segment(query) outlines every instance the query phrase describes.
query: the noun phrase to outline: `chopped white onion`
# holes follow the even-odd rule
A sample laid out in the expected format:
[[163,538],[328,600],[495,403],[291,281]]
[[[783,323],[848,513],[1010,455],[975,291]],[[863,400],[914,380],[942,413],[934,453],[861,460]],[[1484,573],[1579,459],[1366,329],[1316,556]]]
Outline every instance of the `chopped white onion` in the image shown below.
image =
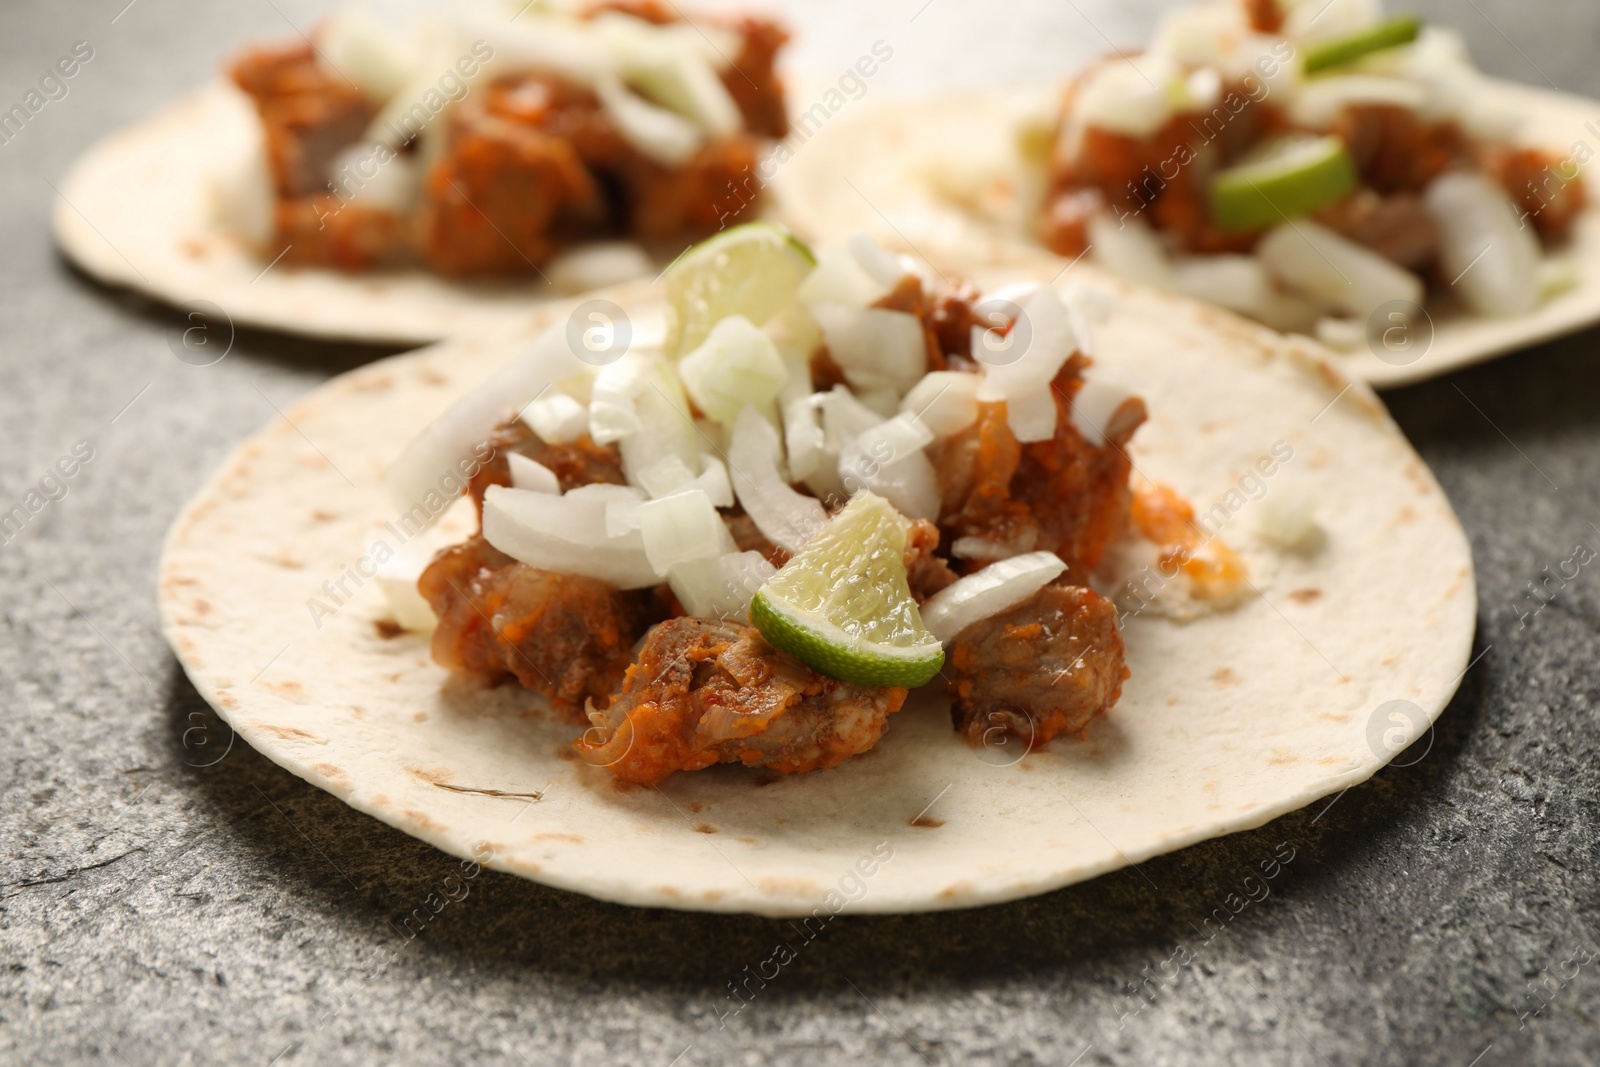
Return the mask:
[[1257,526],[1260,533],[1265,539],[1281,548],[1291,549],[1304,543],[1316,529],[1316,494],[1304,480],[1293,478],[1283,478],[1273,484],[1269,492],[1258,504]]
[[738,500],[757,527],[771,542],[795,554],[827,521],[827,513],[816,499],[796,492],[784,481],[779,469],[781,445],[776,430],[754,408],[745,408],[734,424],[729,452],[732,465],[730,476]]
[[[1019,442],[1044,441],[1054,436],[1058,416],[1051,383],[1078,344],[1067,307],[1054,291],[1042,288],[1024,300],[1018,318],[1007,337],[1006,347],[1002,353],[979,356],[985,370],[976,395],[978,400],[1007,402],[1007,422]],[[979,337],[979,327],[974,327],[973,352],[982,352],[981,343],[994,353],[989,334]]]
[[713,505],[719,508],[729,508],[734,505],[735,499],[727,469],[723,462],[715,456],[705,455],[703,459],[703,470],[695,481],[695,488],[705,492]]
[[913,415],[903,413],[884,421],[864,431],[856,439],[869,454],[886,456],[882,462],[891,463],[898,459],[921,451],[934,441],[934,434]]
[[593,382],[589,410],[589,434],[596,444],[610,444],[639,432],[642,427],[635,400],[648,388],[647,381],[650,364],[646,357],[626,354],[602,367]]
[[1300,0],[1294,3],[1284,5],[1287,9],[1282,30],[1283,36],[1297,42],[1308,43],[1330,40],[1356,34],[1374,27],[1384,17],[1383,0]]
[[[392,500],[404,512],[413,514],[430,509],[420,506],[433,495],[447,498],[464,488],[464,472],[482,462],[486,439],[498,421],[509,412],[521,410],[555,383],[592,369],[571,350],[564,321],[539,336],[506,365],[456,402],[408,444],[385,476]],[[452,479],[459,483],[454,490],[448,488]]]
[[864,388],[887,384],[902,394],[910,389],[926,371],[927,350],[923,326],[919,318],[908,313],[877,308],[860,308],[844,304],[820,303],[811,305],[810,310],[821,329],[832,358],[852,384]]
[[1165,14],[1158,24],[1151,50],[1165,54],[1186,68],[1224,68],[1230,65],[1237,43],[1247,32],[1241,3],[1185,5]]
[[604,513],[606,536],[610,538],[620,538],[641,529],[640,509],[644,501],[638,498],[619,497],[606,501]]
[[1157,233],[1140,218],[1130,216],[1119,220],[1107,211],[1091,216],[1087,228],[1091,252],[1094,262],[1109,272],[1134,283],[1168,291],[1176,286],[1165,247]]
[[984,560],[996,561],[1015,557],[1020,554],[1010,547],[973,536],[968,536],[955,539],[951,546],[951,555],[959,559]]
[[557,254],[544,267],[544,272],[556,290],[566,294],[578,294],[653,275],[656,269],[654,262],[643,247],[631,241],[607,241],[583,244]]
[[1026,443],[1050,440],[1055,436],[1059,415],[1053,392],[1047,384],[1043,386],[1020,391],[1006,398],[1008,426],[1019,443]]
[[851,252],[846,248],[826,247],[817,252],[817,264],[807,276],[797,291],[796,298],[802,305],[840,304],[858,307],[866,307],[876,302],[888,293],[890,287],[876,281],[864,270]]
[[914,417],[934,435],[942,437],[960,432],[976,421],[978,413],[977,395],[981,380],[979,375],[957,371],[936,371],[925,375],[906,395],[901,404],[901,411]]
[[642,503],[639,507],[639,518],[645,553],[656,573],[667,574],[679,563],[722,555],[736,550],[725,524],[705,492],[698,489],[690,489],[663,498]]
[[1340,351],[1355,351],[1366,341],[1366,324],[1358,320],[1333,316],[1323,316],[1316,321],[1314,331],[1316,339],[1330,348]]
[[1290,115],[1298,125],[1315,130],[1328,129],[1342,111],[1351,105],[1383,104],[1420,112],[1429,102],[1428,90],[1417,83],[1401,79],[1362,74],[1322,76],[1310,79],[1299,88],[1290,104]]
[[254,248],[264,248],[275,233],[276,194],[266,153],[264,128],[254,107],[242,102],[239,122],[248,125],[252,133],[245,150],[238,157],[218,161],[218,169],[211,181],[212,213],[219,227]]
[[679,360],[677,369],[684,386],[699,408],[712,419],[724,425],[731,425],[747,405],[763,411],[776,399],[788,376],[788,371],[773,341],[745,317],[736,315],[720,320],[700,345]]
[[511,452],[506,455],[514,488],[543,493],[560,494],[559,480],[553,471],[532,459],[517,452]]
[[1176,289],[1188,296],[1254,317],[1260,316],[1270,305],[1275,292],[1263,263],[1254,256],[1238,254],[1221,254],[1177,257],[1173,262],[1172,271]]
[[994,563],[971,575],[962,578],[926,600],[920,610],[924,625],[939,641],[948,643],[969,626],[1006,610],[1028,599],[1065,571],[1065,565],[1054,553],[1041,551],[1029,553]]
[[642,588],[658,584],[662,578],[646,557],[642,532],[637,530],[614,538],[607,533],[607,504],[631,497],[637,500],[643,495],[629,487],[592,484],[558,496],[492,485],[484,497],[483,535],[491,545],[520,561],[541,569],[592,577],[623,589]]
[[589,426],[589,414],[586,406],[565,393],[551,390],[545,395],[523,407],[520,417],[543,442],[553,445],[566,444],[587,433]]
[[1424,203],[1439,229],[1441,271],[1471,311],[1488,316],[1509,316],[1529,312],[1539,304],[1539,266],[1543,254],[1532,227],[1523,223],[1505,192],[1478,173],[1455,171],[1437,178],[1424,193]]
[[903,263],[884,249],[881,245],[866,233],[857,231],[847,242],[847,248],[863,271],[874,281],[887,289],[892,290],[909,272]]
[[1269,232],[1257,247],[1257,254],[1270,271],[1287,284],[1319,301],[1363,320],[1380,305],[1393,301],[1403,301],[1420,306],[1424,293],[1421,279],[1373,251],[1347,239],[1313,221],[1303,219],[1283,224]]
[[829,393],[815,395],[822,414],[824,438],[824,449],[836,455],[848,443],[867,430],[883,421],[883,417],[861,403],[845,386],[837,385]]
[[701,452],[705,442],[691,417],[688,400],[681,384],[670,363],[661,357],[649,357],[632,408],[638,422],[638,431],[621,439],[619,446],[624,468],[631,484],[637,484],[637,472],[652,466],[667,456],[675,456],[691,471],[701,470]]
[[694,483],[696,475],[680,457],[674,455],[665,457],[658,462],[638,472],[633,481],[653,499],[659,499],[690,488]]
[[387,144],[379,143],[356,143],[339,152],[330,163],[329,180],[340,203],[354,202],[376,209],[399,213],[407,212],[415,199],[420,183],[421,176],[413,161],[391,149]]
[[839,461],[839,473],[844,489],[852,495],[862,489],[867,489],[885,498],[903,514],[912,518],[937,519],[940,502],[936,471],[923,450],[934,436],[911,415],[901,414],[866,430],[842,448]]
[[1177,68],[1168,57],[1153,52],[1106,61],[1091,70],[1079,85],[1074,103],[1074,116],[1086,125],[1143,139],[1157,131],[1173,114],[1172,87],[1178,76]]
[[594,86],[604,109],[625,141],[642,155],[666,166],[678,167],[688,162],[699,150],[705,139],[704,133],[694,123],[675,112],[652,103],[628,90],[616,76],[602,76]]
[[1138,394],[1132,385],[1096,367],[1091,369],[1074,395],[1071,410],[1071,421],[1091,447],[1099,448],[1107,444],[1106,431],[1111,425],[1118,410]]
[[321,24],[316,33],[319,57],[342,78],[347,79],[374,102],[382,103],[400,91],[416,73],[417,58],[407,46],[367,12],[357,8],[345,8],[334,13]]
[[669,574],[669,584],[687,613],[697,617],[744,619],[755,593],[776,573],[776,568],[757,551],[731,553],[677,564]]

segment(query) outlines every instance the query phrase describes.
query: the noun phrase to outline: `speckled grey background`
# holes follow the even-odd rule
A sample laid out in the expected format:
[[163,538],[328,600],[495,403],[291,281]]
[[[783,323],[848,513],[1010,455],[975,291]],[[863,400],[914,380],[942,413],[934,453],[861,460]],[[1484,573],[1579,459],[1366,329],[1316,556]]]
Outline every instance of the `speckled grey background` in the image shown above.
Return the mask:
[[[487,872],[411,940],[399,928],[457,862],[348,809],[229,739],[176,667],[157,632],[152,579],[165,524],[235,441],[327,376],[382,353],[245,334],[219,365],[190,367],[170,353],[175,314],[84,282],[52,252],[47,225],[52,183],[92,140],[202,79],[240,38],[311,24],[317,4],[270,0],[201,5],[166,0],[10,0],[0,11],[0,103],[8,107],[73,41],[89,40],[96,56],[0,156],[0,511],[11,506],[81,439],[95,456],[0,555],[0,1063],[620,1063],[1411,1064],[1591,1063],[1600,1060],[1595,694],[1600,577],[1587,568],[1543,611],[1522,621],[1524,585],[1600,538],[1600,335],[1589,333],[1389,396],[1397,418],[1438,473],[1470,532],[1480,568],[1480,658],[1432,738],[1338,802],[1028,902],[956,914],[840,919],[733,1016],[726,989],[794,933],[783,922],[621,909]],[[829,0],[793,9],[808,38],[797,56],[812,69],[842,69],[878,37],[897,48],[873,92],[1047,77],[1114,41],[1137,42],[1157,5],[1026,0]],[[1600,96],[1600,5],[1429,0],[1418,7],[1463,31],[1489,71]],[[1288,854],[1265,899],[1240,904],[1244,877]]]

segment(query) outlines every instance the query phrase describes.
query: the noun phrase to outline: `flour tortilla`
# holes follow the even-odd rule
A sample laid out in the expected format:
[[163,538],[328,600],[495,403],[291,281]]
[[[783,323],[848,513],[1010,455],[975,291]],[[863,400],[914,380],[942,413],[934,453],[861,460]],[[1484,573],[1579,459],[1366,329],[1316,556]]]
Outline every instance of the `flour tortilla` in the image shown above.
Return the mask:
[[[1016,147],[1015,124],[1029,115],[1054,114],[1058,91],[1014,90],[958,94],[886,104],[839,118],[797,151],[776,177],[777,191],[790,224],[813,241],[838,241],[861,229],[884,240],[934,257],[949,251],[1000,262],[1039,256],[1039,269],[1053,275],[1069,263],[1038,246],[1017,195],[1026,180]],[[1416,360],[1398,366],[1379,359],[1365,347],[1337,356],[1341,370],[1381,388],[1416,382],[1600,323],[1600,196],[1592,195],[1570,242],[1553,253],[1577,267],[1578,284],[1526,315],[1496,320],[1474,315],[1453,301],[1430,298],[1426,306],[1435,331],[1431,346]],[[1600,134],[1585,127],[1600,118],[1600,101],[1496,80],[1493,91],[1520,120],[1517,136],[1522,143],[1567,153],[1580,142],[1600,152]]]
[[[1103,282],[1121,298],[1097,340],[1100,366],[1138,384],[1153,413],[1131,450],[1139,472],[1177,488],[1205,512],[1282,441],[1294,454],[1268,481],[1268,497],[1236,508],[1220,535],[1247,558],[1258,591],[1234,610],[1179,624],[1147,610],[1124,628],[1131,674],[1119,703],[1080,740],[1065,736],[1018,761],[1018,747],[970,748],[954,735],[942,694],[916,693],[874,750],[831,771],[776,777],[728,766],[674,775],[656,788],[627,787],[569,755],[575,728],[531,709],[536,700],[516,686],[487,687],[434,666],[425,635],[379,636],[387,611],[372,582],[332,616],[315,623],[307,602],[358,560],[370,525],[395,518],[381,476],[407,440],[561,310],[532,315],[522,335],[476,336],[375,363],[328,382],[240,446],[173,525],[158,580],[164,633],[199,691],[262,754],[355,807],[445,850],[547,884],[630,905],[791,916],[831,911],[848,895],[850,911],[893,913],[977,906],[1038,894],[1222,834],[1250,828],[1365,780],[1438,717],[1467,667],[1476,613],[1470,547],[1438,485],[1365,385],[1347,382],[1323,351],[1193,302]],[[1320,530],[1304,552],[1271,550],[1254,534],[1257,512],[1292,478],[1315,495]],[[968,274],[987,287],[1028,273],[1017,266]]]
[[422,269],[357,273],[268,263],[219,223],[215,187],[252,155],[260,127],[249,99],[230,85],[215,83],[192,93],[96,145],[77,162],[62,183],[52,217],[58,244],[75,264],[103,283],[130,288],[186,309],[199,300],[217,306],[235,324],[332,340],[399,345],[431,344],[471,327],[493,330],[522,321],[530,308],[569,297],[537,275],[527,279],[452,281]]

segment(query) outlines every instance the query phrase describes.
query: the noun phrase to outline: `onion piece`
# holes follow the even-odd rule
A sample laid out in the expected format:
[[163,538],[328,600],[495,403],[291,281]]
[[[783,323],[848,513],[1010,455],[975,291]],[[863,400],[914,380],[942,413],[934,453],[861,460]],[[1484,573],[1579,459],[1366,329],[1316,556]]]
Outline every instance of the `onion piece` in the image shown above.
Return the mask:
[[865,233],[857,231],[849,240],[846,246],[856,262],[873,281],[891,291],[910,272],[902,262],[888,252],[876,241]]
[[342,203],[351,202],[395,213],[405,213],[414,202],[420,184],[421,176],[414,163],[385,144],[359,142],[344,149],[335,156],[329,166],[329,181],[334,197]]
[[936,472],[923,450],[934,439],[932,433],[911,415],[901,414],[866,430],[842,448],[839,461],[840,476],[844,489],[852,495],[864,488],[885,498],[903,514],[913,518],[937,519],[940,501]]
[[725,554],[678,564],[669,574],[669,585],[688,614],[698,617],[743,619],[756,592],[775,574],[777,569],[758,552],[746,551]]
[[[405,513],[430,510],[421,506],[432,494],[447,498],[459,494],[470,474],[489,457],[488,434],[506,413],[523,409],[555,383],[593,369],[571,350],[564,321],[546,331],[520,352],[514,359],[456,402],[408,444],[386,473],[386,481],[392,501]],[[429,524],[442,507],[424,520]],[[460,483],[453,489],[448,488],[451,481]]]
[[382,103],[404,88],[415,75],[418,62],[412,51],[373,16],[358,8],[346,8],[336,12],[321,23],[316,32],[317,54],[327,66],[348,80],[373,101]]
[[1260,500],[1257,524],[1258,530],[1262,537],[1280,548],[1292,549],[1305,543],[1317,527],[1315,513],[1317,500],[1313,489],[1302,479],[1286,478],[1279,483],[1274,483],[1270,492]]
[[1130,216],[1119,220],[1106,211],[1092,216],[1087,227],[1093,261],[1109,272],[1133,283],[1170,291],[1175,284],[1165,246],[1154,230],[1140,218]]
[[652,275],[656,272],[655,263],[643,247],[631,241],[607,241],[583,244],[559,253],[543,267],[553,287],[564,294],[574,295]]
[[1073,107],[1073,117],[1086,125],[1137,138],[1147,137],[1156,132],[1173,114],[1172,87],[1179,74],[1170,58],[1153,52],[1107,61],[1092,69],[1079,85]]
[[951,555],[959,559],[982,560],[1003,560],[1016,557],[1021,554],[1012,547],[974,536],[956,538],[951,547]]
[[935,436],[942,437],[960,432],[976,421],[978,414],[977,394],[982,379],[976,374],[958,371],[936,371],[925,375],[906,395],[900,404],[901,411],[912,416]]
[[810,310],[822,331],[830,355],[852,385],[865,389],[886,384],[902,394],[914,386],[926,371],[926,342],[921,320],[910,313],[877,308],[862,308],[836,303],[811,304]]
[[589,409],[589,434],[596,444],[611,444],[641,431],[642,425],[635,401],[648,388],[647,377],[650,367],[648,358],[627,354],[601,368],[592,385]]
[[1473,311],[1486,316],[1511,316],[1531,311],[1540,303],[1539,266],[1543,255],[1533,229],[1522,222],[1507,195],[1481,175],[1469,172],[1450,172],[1435,180],[1424,193],[1424,204],[1440,230],[1440,267],[1466,305]]
[[557,496],[492,485],[485,493],[482,532],[491,545],[520,561],[541,569],[591,577],[627,590],[657,585],[662,578],[646,557],[642,532],[635,530],[616,538],[607,532],[607,505],[614,501],[642,498],[638,490],[623,486],[591,485]]
[[926,600],[920,608],[923,623],[932,634],[942,642],[949,642],[971,625],[1008,609],[1028,599],[1066,570],[1066,565],[1054,553],[1040,551],[1017,556],[991,564],[976,573],[960,579]]
[[603,109],[612,120],[623,140],[645,157],[668,167],[679,167],[688,162],[699,150],[705,139],[704,132],[692,122],[673,111],[650,102],[628,90],[616,76],[602,76],[596,83],[595,88]]
[[1397,300],[1420,306],[1424,293],[1421,279],[1381,256],[1306,218],[1281,225],[1268,233],[1259,244],[1256,253],[1270,271],[1289,285],[1322,302],[1363,320],[1382,304]]
[[824,447],[835,455],[848,443],[867,430],[884,421],[882,416],[859,402],[846,386],[836,385],[830,392],[817,395],[823,419]]
[[548,494],[559,495],[561,491],[558,477],[549,468],[526,456],[515,452],[508,452],[507,459],[513,488]]
[[1198,300],[1218,305],[1251,317],[1260,317],[1271,306],[1275,291],[1264,264],[1255,256],[1238,254],[1220,254],[1178,257],[1173,261],[1172,272],[1175,289]]
[[252,248],[263,249],[276,233],[276,194],[266,151],[266,135],[256,109],[247,103],[240,93],[238,121],[252,130],[248,145],[236,158],[218,160],[218,168],[210,182],[212,215],[220,229],[234,235]]
[[792,554],[797,553],[811,537],[827,523],[827,513],[816,499],[798,493],[785,482],[779,471],[781,445],[776,431],[754,408],[745,408],[734,424],[729,451],[732,464],[731,479],[738,501],[764,536]]
[[668,361],[658,356],[644,358],[645,368],[637,383],[637,391],[632,402],[632,410],[637,422],[637,431],[621,439],[618,446],[630,484],[637,484],[636,472],[653,465],[668,456],[676,456],[690,472],[702,470],[701,453],[705,443],[692,419],[688,401],[681,384]]
[[1289,106],[1290,116],[1297,125],[1314,130],[1328,129],[1343,110],[1353,105],[1379,104],[1398,107],[1413,111],[1422,111],[1429,102],[1428,90],[1418,83],[1400,79],[1361,74],[1319,76],[1306,81],[1295,94]]
[[[1052,290],[1042,288],[1024,301],[1016,322],[1012,327],[1003,354],[983,356],[984,374],[976,395],[979,401],[1006,401],[1008,425],[1020,442],[1044,441],[1054,436],[1058,416],[1051,383],[1078,345],[1067,307]],[[988,343],[988,337],[979,338],[974,327],[973,350],[980,353]]]
[[1103,447],[1107,441],[1107,430],[1111,427],[1117,413],[1125,403],[1136,397],[1137,391],[1132,385],[1111,374],[1092,368],[1074,395],[1070,415],[1072,423],[1091,447]]
[[680,359],[677,365],[678,374],[689,395],[707,416],[724,425],[731,425],[747,405],[763,411],[776,399],[788,376],[788,371],[773,341],[744,316],[734,315],[719,321],[701,344]]
[[551,391],[522,408],[520,417],[545,444],[556,445],[569,443],[588,432],[589,416],[587,407],[566,393]]
[[678,564],[733,552],[737,550],[720,515],[703,490],[690,489],[663,498],[642,503],[639,507],[640,528],[646,556],[657,573],[667,574]]
[[856,307],[866,307],[876,302],[888,293],[889,287],[875,280],[865,271],[852,253],[846,248],[826,247],[816,253],[817,263],[796,291],[796,298],[802,305],[829,304],[841,304]]
[[1309,43],[1353,35],[1374,27],[1383,18],[1383,0],[1305,0],[1291,5],[1286,4],[1287,12],[1281,32],[1283,36],[1299,43]]

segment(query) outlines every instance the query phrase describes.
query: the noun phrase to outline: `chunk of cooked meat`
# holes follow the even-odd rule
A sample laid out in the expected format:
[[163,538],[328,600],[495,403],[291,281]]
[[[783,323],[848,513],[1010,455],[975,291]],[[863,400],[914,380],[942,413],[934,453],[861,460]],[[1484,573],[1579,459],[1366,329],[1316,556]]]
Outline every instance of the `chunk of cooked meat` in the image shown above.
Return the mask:
[[233,83],[252,98],[265,130],[267,156],[277,192],[281,198],[303,197],[326,189],[335,155],[358,140],[376,113],[376,104],[338,74],[320,63],[310,43],[301,41],[284,47],[253,47],[234,59],[228,71]]
[[601,187],[584,163],[573,139],[545,127],[568,117],[565,112],[599,113],[593,95],[553,77],[525,77],[491,86],[489,92],[467,97],[449,114],[445,154],[428,170],[424,183],[420,233],[421,251],[433,270],[450,275],[526,273],[556,252],[565,241],[604,225],[608,212]]
[[1019,444],[1008,425],[1004,402],[979,403],[979,417],[972,426],[930,446],[941,489],[940,527],[952,541],[969,537],[988,544],[991,559],[1038,550],[1054,551],[1067,564],[1069,580],[1086,581],[1110,544],[1126,530],[1131,496],[1128,484],[1131,465],[1125,446],[1146,415],[1142,400],[1128,398],[1100,428],[1106,443],[1093,447],[1077,428],[1072,417],[1072,400],[1082,383],[1083,357],[1077,354],[1067,361],[1051,386],[1057,408],[1056,433],[1050,440]]
[[1104,713],[1119,699],[1123,682],[1129,675],[1114,604],[1094,591],[1080,586],[1049,585],[1016,607],[967,627],[951,641],[947,662],[954,675],[949,683],[954,728],[973,746],[994,740],[996,729],[1034,749],[1062,733],[1082,733],[1096,716]]
[[1060,256],[1075,258],[1086,252],[1090,246],[1089,224],[1094,217],[1107,210],[1106,198],[1100,190],[1095,188],[1067,188],[1048,200],[1039,221],[1039,238],[1046,247]]
[[1548,242],[1565,240],[1587,202],[1587,191],[1576,162],[1536,148],[1514,148],[1488,153],[1484,166],[1506,191],[1516,206],[1534,226],[1541,238]]
[[357,202],[342,201],[334,195],[324,194],[277,202],[275,212],[277,239],[283,247],[281,262],[291,265],[320,265],[348,271],[355,271],[402,264],[410,258],[410,247],[405,220],[398,214]]
[[1363,184],[1384,195],[1400,192],[1420,193],[1442,172],[1468,159],[1468,145],[1464,134],[1453,121],[1429,122],[1406,107],[1384,104],[1355,104],[1344,107],[1330,129],[1345,142]]
[[870,748],[881,738],[887,716],[901,707],[908,692],[902,688],[869,688],[841,682],[816,672],[767,644],[753,627],[732,622],[683,617],[654,626],[607,709],[588,705],[593,728],[573,746],[583,759],[633,783],[653,784],[680,770],[698,770],[719,762],[736,762],[787,773],[830,768]]
[[873,304],[874,308],[900,312],[912,315],[921,321],[924,335],[924,373],[945,370],[946,366],[938,333],[932,320],[933,308],[923,288],[921,279],[915,274],[904,275],[892,290]]
[[513,676],[522,686],[545,695],[559,712],[581,723],[584,700],[608,696],[624,677],[634,643],[652,620],[655,609],[649,591],[622,592],[597,579],[540,570],[512,559],[478,536],[438,554],[419,578],[418,589],[440,619],[432,639],[432,656],[442,666],[496,680]]
[[753,175],[759,154],[759,143],[744,134],[708,140],[689,160],[674,168],[633,153],[618,169],[617,177],[626,194],[626,224],[630,233],[645,240],[666,238],[685,233],[706,234],[727,226],[758,202],[759,186]]
[[507,455],[513,451],[538,462],[555,474],[563,493],[582,486],[596,484],[626,484],[619,451],[615,445],[597,445],[587,434],[558,446],[546,444],[522,419],[513,417],[504,421],[494,429],[487,440],[494,451],[493,456],[481,466],[470,481],[468,490],[481,514],[484,495],[490,485],[510,486],[512,482]]
[[907,532],[904,556],[909,588],[919,603],[957,581],[958,577],[947,561],[937,553],[941,536],[938,527],[923,518],[911,521]]
[[1279,33],[1284,21],[1284,12],[1278,0],[1242,0],[1248,25],[1258,33],[1273,34]]
[[971,357],[971,328],[978,323],[973,310],[981,299],[981,294],[975,285],[963,279],[948,280],[934,292],[928,314],[928,323],[933,330],[946,364],[950,369],[969,369]]
[[786,550],[770,541],[747,514],[741,511],[735,514],[723,513],[724,522],[739,551],[756,551],[776,567],[782,567],[791,557]]
[[1413,271],[1424,272],[1437,256],[1439,243],[1439,228],[1417,194],[1404,192],[1383,196],[1370,189],[1362,189],[1315,213],[1316,220],[1338,233]]

